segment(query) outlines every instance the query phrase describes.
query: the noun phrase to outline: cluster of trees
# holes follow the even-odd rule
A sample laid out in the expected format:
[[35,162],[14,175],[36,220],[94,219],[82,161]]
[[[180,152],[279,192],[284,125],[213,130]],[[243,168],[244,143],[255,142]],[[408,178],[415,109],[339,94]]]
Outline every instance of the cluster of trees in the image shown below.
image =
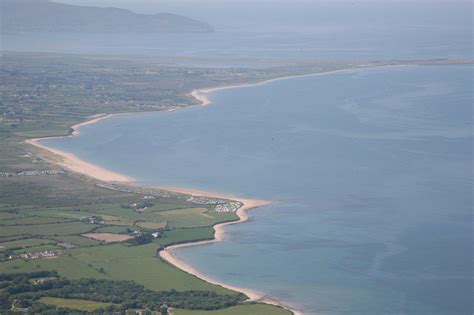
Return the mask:
[[154,238],[153,237],[150,233],[146,233],[133,238],[128,240],[127,242],[132,245],[143,245],[152,242]]
[[[40,271],[41,272],[10,274],[0,274],[0,310],[8,310],[14,300],[26,307],[32,307],[32,311],[47,307],[37,302],[40,297],[54,297],[70,299],[79,299],[118,304],[104,310],[104,312],[117,311],[131,309],[146,309],[158,311],[164,303],[172,307],[196,310],[215,310],[233,306],[246,299],[244,294],[221,295],[210,291],[185,291],[181,292],[174,290],[157,292],[145,288],[141,285],[131,281],[117,281],[98,279],[91,279],[71,280],[60,278],[56,272]],[[32,281],[39,278],[50,279],[41,283]]]

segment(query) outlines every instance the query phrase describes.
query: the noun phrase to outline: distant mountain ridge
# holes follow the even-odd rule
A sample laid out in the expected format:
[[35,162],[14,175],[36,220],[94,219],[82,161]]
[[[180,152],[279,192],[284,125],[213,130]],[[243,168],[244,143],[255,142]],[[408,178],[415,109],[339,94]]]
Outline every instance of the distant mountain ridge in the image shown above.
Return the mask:
[[209,24],[179,15],[164,13],[150,15],[146,14],[138,14],[126,9],[114,8],[105,8],[71,5],[52,2],[48,0],[0,0],[1,18],[1,32],[8,33],[31,32],[73,32],[96,33],[170,33],[193,32],[197,33],[214,32],[213,27]]

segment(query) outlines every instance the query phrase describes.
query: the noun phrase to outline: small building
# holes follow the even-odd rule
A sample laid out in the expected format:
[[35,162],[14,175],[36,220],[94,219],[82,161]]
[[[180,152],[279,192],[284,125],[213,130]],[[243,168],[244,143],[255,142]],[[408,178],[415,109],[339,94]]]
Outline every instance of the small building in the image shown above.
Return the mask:
[[56,281],[59,278],[55,277],[46,277],[42,278],[32,279],[30,280],[32,284],[37,285],[52,282]]
[[159,232],[155,232],[151,233],[152,237],[155,238],[161,238],[162,235],[161,232],[157,231]]

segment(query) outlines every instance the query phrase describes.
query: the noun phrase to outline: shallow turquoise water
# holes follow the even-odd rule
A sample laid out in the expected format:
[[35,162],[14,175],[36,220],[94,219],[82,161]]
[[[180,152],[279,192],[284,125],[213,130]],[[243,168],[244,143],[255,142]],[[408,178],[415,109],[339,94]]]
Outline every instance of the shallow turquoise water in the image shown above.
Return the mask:
[[273,205],[253,211],[251,223],[229,227],[229,239],[222,243],[180,250],[177,254],[200,270],[226,282],[264,292],[298,306],[311,314],[472,314],[472,286],[472,66],[371,68],[370,69],[277,81],[254,87],[223,90],[212,94],[213,105],[205,108],[190,108],[174,112],[138,114],[110,119],[83,128],[79,137],[44,141],[49,145],[72,152],[85,159],[137,178],[144,184],[163,184],[226,192],[248,197],[270,199]]

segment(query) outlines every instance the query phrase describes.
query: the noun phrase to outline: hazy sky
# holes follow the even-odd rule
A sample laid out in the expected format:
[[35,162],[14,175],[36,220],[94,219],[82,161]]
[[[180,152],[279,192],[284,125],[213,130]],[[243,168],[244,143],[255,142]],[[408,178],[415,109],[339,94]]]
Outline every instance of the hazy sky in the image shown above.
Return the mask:
[[463,3],[467,3],[474,4],[474,0],[49,0],[51,1],[74,4],[81,5],[106,6],[119,6],[126,5],[128,6],[133,3],[140,5],[143,4],[174,4],[205,5],[234,5],[244,5],[248,6],[253,4],[257,5],[261,4],[280,5],[292,5],[300,3],[312,4],[323,3],[344,3],[354,5],[354,4],[369,3],[431,3],[446,3],[450,4]]

